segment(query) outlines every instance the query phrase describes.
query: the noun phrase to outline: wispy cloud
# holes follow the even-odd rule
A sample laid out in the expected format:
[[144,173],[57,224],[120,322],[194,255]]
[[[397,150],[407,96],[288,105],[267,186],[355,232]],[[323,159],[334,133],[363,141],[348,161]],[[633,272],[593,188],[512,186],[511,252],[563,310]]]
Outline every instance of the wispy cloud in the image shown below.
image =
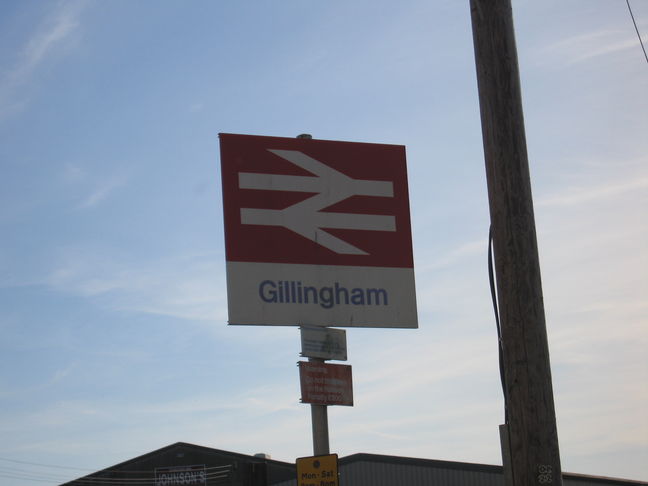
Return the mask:
[[194,103],[193,103],[188,107],[188,111],[191,113],[198,113],[204,110],[204,103],[198,102]]
[[74,188],[74,194],[78,196],[78,202],[75,208],[81,210],[94,208],[113,194],[118,189],[126,185],[129,180],[129,175],[124,173],[123,171],[106,175],[89,169],[87,166],[76,164],[66,163],[62,169],[59,178],[65,185],[66,192],[69,192],[70,188]]
[[87,177],[86,171],[80,166],[69,163],[66,163],[64,167],[62,178],[67,183],[72,183],[83,182]]
[[24,75],[38,67],[55,48],[58,44],[69,36],[79,26],[79,16],[82,3],[78,1],[68,1],[59,4],[59,8],[47,21],[44,27],[33,35],[25,47],[23,61],[18,67],[17,72]]
[[13,398],[54,388],[67,379],[73,372],[77,366],[76,362],[68,364],[66,367],[54,370],[49,377],[44,380],[44,381],[20,388],[6,389],[0,390],[0,398]]
[[[563,39],[548,46],[543,49],[544,54],[552,53],[551,58],[556,58],[555,54],[559,54],[570,64],[574,64],[582,62],[598,57],[630,50],[633,49],[640,49],[639,42],[636,35],[632,36],[633,32],[630,30],[622,32],[617,30],[600,30]],[[648,41],[648,37],[643,37],[644,43]]]
[[185,319],[204,320],[225,319],[224,263],[221,255],[193,255],[138,264],[133,264],[111,256],[104,255],[98,250],[94,251],[76,248],[65,251],[56,267],[43,279],[43,283],[58,291],[89,297],[101,297],[112,308],[142,313],[171,316]]
[[473,258],[478,255],[486,253],[488,238],[485,236],[483,239],[470,241],[456,245],[443,253],[439,254],[431,253],[427,255],[425,247],[421,251],[421,264],[417,264],[417,272],[426,272],[451,267],[459,262]]
[[26,40],[17,60],[0,78],[0,120],[18,112],[23,109],[27,101],[23,88],[29,85],[35,72],[55,54],[59,53],[61,48],[73,35],[77,31],[80,24],[80,15],[87,2],[79,0],[70,0],[58,3],[55,8],[30,35],[30,37]]
[[640,177],[635,179],[613,182],[596,186],[582,187],[574,187],[564,190],[560,193],[544,197],[539,199],[537,206],[565,206],[582,204],[587,203],[604,198],[608,198],[621,195],[628,192],[640,190],[648,188],[648,177]]
[[88,209],[94,207],[107,198],[117,189],[125,185],[126,181],[124,178],[116,176],[99,183],[81,202],[77,207],[79,209]]

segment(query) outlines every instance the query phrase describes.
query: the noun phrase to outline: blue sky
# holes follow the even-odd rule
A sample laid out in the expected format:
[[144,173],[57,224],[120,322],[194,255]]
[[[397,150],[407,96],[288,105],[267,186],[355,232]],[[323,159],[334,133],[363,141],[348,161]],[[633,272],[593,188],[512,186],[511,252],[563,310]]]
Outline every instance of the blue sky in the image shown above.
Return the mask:
[[[488,287],[486,251],[489,219],[468,2],[454,0],[389,2],[225,1],[20,1],[0,3],[0,437],[0,485],[55,484],[179,441],[245,453],[265,452],[285,462],[311,453],[310,408],[299,403],[297,328],[227,327],[218,132],[291,137],[306,131],[321,139],[404,144],[407,150],[420,330],[348,329],[349,364],[353,365],[355,407],[330,408],[331,449],[341,455],[362,452],[500,464],[498,426],[503,420],[495,330]],[[563,471],[648,480],[648,303],[648,137],[648,68],[624,0],[520,1],[513,1]],[[644,44],[648,41],[648,3],[631,1]],[[78,469],[46,468],[37,463]]]

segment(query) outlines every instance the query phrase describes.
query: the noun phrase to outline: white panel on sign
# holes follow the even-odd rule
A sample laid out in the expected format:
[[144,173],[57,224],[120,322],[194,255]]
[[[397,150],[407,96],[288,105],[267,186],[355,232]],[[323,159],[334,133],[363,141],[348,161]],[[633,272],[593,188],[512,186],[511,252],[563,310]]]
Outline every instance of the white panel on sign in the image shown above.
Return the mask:
[[325,325],[351,327],[416,327],[417,321],[413,273],[413,269],[307,265],[235,262],[227,262],[228,304],[231,324],[250,325]]

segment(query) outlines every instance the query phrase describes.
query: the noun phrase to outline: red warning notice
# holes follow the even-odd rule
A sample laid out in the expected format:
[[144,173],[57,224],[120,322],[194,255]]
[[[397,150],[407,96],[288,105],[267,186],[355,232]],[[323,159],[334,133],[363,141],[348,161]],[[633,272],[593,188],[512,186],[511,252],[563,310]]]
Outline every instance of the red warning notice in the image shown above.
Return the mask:
[[303,361],[299,363],[302,402],[323,405],[336,405],[353,406],[352,373],[351,366],[314,362],[305,362]]

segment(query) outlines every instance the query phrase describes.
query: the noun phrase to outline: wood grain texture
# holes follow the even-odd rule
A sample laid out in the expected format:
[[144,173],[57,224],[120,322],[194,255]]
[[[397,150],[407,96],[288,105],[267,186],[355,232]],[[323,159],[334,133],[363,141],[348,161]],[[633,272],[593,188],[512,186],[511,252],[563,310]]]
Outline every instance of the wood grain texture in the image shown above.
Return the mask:
[[507,403],[513,485],[562,485],[560,460],[542,290],[522,105],[519,73],[510,0],[471,0],[471,10],[489,201],[502,336],[506,399]]

